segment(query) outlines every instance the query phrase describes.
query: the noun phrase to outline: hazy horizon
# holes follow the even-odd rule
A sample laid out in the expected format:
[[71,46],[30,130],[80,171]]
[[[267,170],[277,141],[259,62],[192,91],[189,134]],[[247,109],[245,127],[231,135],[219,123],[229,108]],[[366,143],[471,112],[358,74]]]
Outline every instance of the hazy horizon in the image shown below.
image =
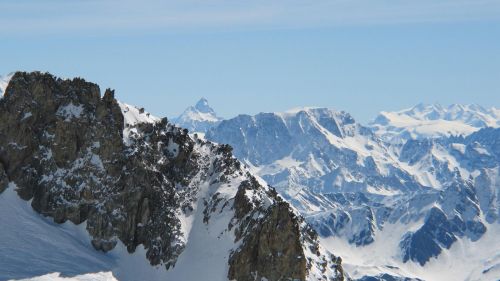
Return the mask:
[[209,3],[194,1],[146,1],[139,4],[133,1],[117,2],[111,0],[66,2],[58,0],[39,2],[6,0],[1,3],[0,35],[3,39],[0,45],[0,75],[17,70],[33,70],[48,71],[60,77],[81,77],[100,85],[102,89],[113,88],[121,101],[144,107],[158,116],[176,116],[201,97],[206,97],[219,115],[226,118],[242,113],[249,114],[278,111],[304,106],[328,107],[349,112],[359,121],[365,123],[382,111],[394,111],[411,107],[419,103],[462,104],[476,103],[486,107],[500,107],[500,51],[500,16],[500,3],[496,1],[399,1],[395,2],[358,0],[350,2],[340,1],[319,1],[312,3],[304,1],[245,2],[217,0]]

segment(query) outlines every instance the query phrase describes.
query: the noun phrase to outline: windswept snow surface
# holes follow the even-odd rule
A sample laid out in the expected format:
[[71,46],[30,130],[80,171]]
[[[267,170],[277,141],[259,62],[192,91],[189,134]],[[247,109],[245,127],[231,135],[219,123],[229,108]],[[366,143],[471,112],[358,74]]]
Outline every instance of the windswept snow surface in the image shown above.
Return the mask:
[[[121,281],[160,280],[166,280],[165,275],[166,271],[164,267],[154,267],[150,265],[146,258],[144,249],[140,246],[133,255],[128,253],[125,247],[120,241],[115,249],[107,253],[96,251],[91,245],[90,238],[85,229],[85,223],[75,225],[69,222],[62,224],[56,224],[50,219],[44,217],[33,210],[30,203],[19,198],[15,190],[15,186],[12,182],[7,189],[0,196],[0,224],[3,228],[0,232],[0,280],[13,280],[31,278],[38,281],[47,280],[89,280],[104,281],[113,280],[112,276]],[[72,277],[72,279],[62,279],[62,277]],[[61,277],[52,273],[60,273]]]

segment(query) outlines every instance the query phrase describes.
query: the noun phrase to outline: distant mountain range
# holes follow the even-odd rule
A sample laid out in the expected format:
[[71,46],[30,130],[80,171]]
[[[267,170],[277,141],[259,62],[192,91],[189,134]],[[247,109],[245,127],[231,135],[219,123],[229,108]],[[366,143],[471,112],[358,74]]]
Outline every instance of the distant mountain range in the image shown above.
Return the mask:
[[466,105],[455,104],[445,107],[438,104],[430,104],[428,105],[420,104],[412,108],[394,112],[381,112],[369,125],[374,131],[386,141],[395,142],[403,142],[408,139],[413,139],[432,138],[444,136],[450,136],[467,135],[486,127],[500,127],[500,109],[494,108],[486,109],[481,106],[476,104]]
[[[463,104],[454,104],[447,106],[443,106],[439,104],[424,104],[422,103],[410,108],[398,111],[383,111],[365,126],[371,129],[379,138],[386,142],[400,144],[410,139],[436,138],[454,136],[465,136],[477,131],[482,128],[490,127],[495,128],[500,127],[500,109],[493,107],[487,109],[477,104],[461,105]],[[209,129],[217,126],[224,119],[218,116],[208,103],[208,99],[202,98],[194,106],[190,106],[178,117],[172,118],[172,122],[182,127],[186,128],[191,132],[206,133]],[[299,111],[313,108],[297,108],[290,111]]]
[[322,108],[304,108],[282,113],[261,113],[253,116],[242,115],[223,121],[209,129],[204,136],[209,140],[232,145],[235,155],[277,190],[287,200],[291,202],[320,234],[322,242],[327,249],[334,250],[343,258],[344,267],[351,277],[361,280],[407,280],[411,278],[425,280],[491,280],[500,276],[500,258],[497,254],[500,249],[488,245],[500,245],[500,196],[500,135],[498,110],[494,108],[487,110],[477,105],[453,105],[446,107],[435,105],[418,105],[411,109],[395,112],[383,112],[368,126],[359,125],[348,113]]

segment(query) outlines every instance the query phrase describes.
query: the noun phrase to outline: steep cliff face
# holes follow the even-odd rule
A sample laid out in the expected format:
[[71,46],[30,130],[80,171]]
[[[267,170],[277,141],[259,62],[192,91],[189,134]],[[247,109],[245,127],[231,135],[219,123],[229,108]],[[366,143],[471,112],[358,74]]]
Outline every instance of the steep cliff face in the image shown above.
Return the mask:
[[[230,280],[253,280],[257,277],[272,280],[343,280],[343,275],[340,260],[320,247],[315,234],[286,202],[281,199],[273,189],[260,183],[233,157],[229,146],[217,145],[189,136],[186,130],[173,126],[165,119],[153,118],[143,111],[117,102],[113,91],[107,90],[101,98],[99,87],[82,79],[62,80],[43,73],[16,73],[12,78],[0,103],[0,193],[11,183],[15,183],[19,197],[30,201],[33,209],[59,223],[70,221],[76,224],[85,223],[94,248],[106,252],[112,250],[120,240],[131,253],[141,244],[146,250],[146,257],[152,265],[163,265],[172,272],[184,270],[182,264],[174,268],[182,254],[193,250],[196,243],[227,239],[230,243],[223,244],[222,251],[228,252],[222,268]],[[207,267],[199,272],[211,272]]]

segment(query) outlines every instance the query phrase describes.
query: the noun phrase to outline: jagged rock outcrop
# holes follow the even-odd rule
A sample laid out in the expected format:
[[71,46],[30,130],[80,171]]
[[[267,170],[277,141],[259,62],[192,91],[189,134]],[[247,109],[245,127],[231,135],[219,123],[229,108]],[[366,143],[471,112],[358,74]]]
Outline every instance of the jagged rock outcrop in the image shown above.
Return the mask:
[[[56,78],[49,74],[19,72],[13,76],[0,103],[0,192],[4,190],[9,182],[14,182],[21,198],[29,200],[36,211],[61,223],[69,220],[76,224],[85,223],[95,249],[110,252],[120,240],[131,253],[141,244],[146,250],[146,256],[152,265],[162,265],[171,269],[189,244],[185,217],[197,215],[196,208],[203,207],[203,223],[209,228],[213,224],[221,231],[221,235],[234,235],[234,244],[228,250],[228,277],[237,280],[252,280],[252,275],[273,280],[344,280],[340,259],[320,248],[316,235],[288,204],[283,201],[272,188],[261,184],[232,156],[230,146],[217,145],[189,136],[187,130],[172,126],[166,118],[149,123],[127,116],[129,109],[115,100],[113,90],[107,90],[101,98],[99,87],[82,79],[64,80]],[[137,114],[146,114],[138,109]]]
[[[289,212],[290,208],[287,203],[280,200],[266,211],[261,218],[254,218],[254,212],[251,212],[253,203],[248,200],[244,193],[248,189],[244,186],[250,187],[250,190],[256,190],[258,183],[254,180],[253,183],[244,182],[235,197],[236,217],[244,220],[245,223],[241,224],[237,231],[237,239],[242,239],[243,244],[237,252],[233,254],[229,262],[230,263],[229,280],[259,280],[264,277],[276,280],[281,280],[286,278],[299,279],[306,275],[306,261],[300,240],[300,232],[298,220],[294,214]],[[289,276],[283,276],[281,272],[288,272]]]

